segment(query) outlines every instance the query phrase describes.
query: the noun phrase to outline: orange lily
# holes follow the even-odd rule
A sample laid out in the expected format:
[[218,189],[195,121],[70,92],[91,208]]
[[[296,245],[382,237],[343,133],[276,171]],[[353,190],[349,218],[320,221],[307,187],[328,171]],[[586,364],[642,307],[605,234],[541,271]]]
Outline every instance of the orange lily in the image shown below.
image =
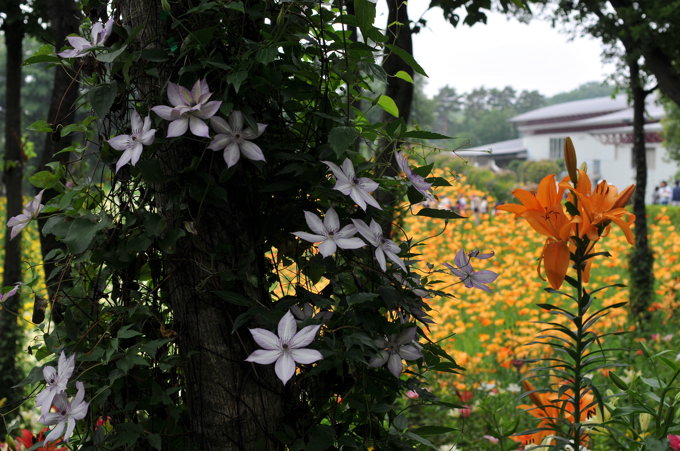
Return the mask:
[[[563,392],[561,396],[557,397],[557,393],[548,392],[544,393],[535,392],[533,386],[526,380],[521,383],[534,405],[521,405],[517,407],[527,411],[535,417],[541,420],[536,428],[541,430],[534,433],[521,435],[511,436],[510,438],[525,445],[530,444],[540,445],[548,437],[556,434],[555,426],[559,418],[563,418],[569,422],[574,422],[574,405],[572,399],[572,390],[567,390]],[[580,422],[583,422],[596,413],[593,404],[593,397],[591,393],[585,393],[581,396],[580,403]]]
[[554,174],[547,176],[540,182],[536,193],[521,189],[514,190],[513,195],[520,201],[522,205],[512,204],[499,205],[498,209],[515,213],[516,217],[522,217],[527,220],[533,229],[547,237],[539,263],[538,270],[540,275],[541,259],[544,263],[546,275],[551,286],[555,289],[559,289],[565,277],[569,266],[570,254],[568,243],[572,227],[572,223],[565,214],[561,203],[565,188],[561,183],[558,189]]
[[579,217],[573,220],[579,223],[578,233],[579,237],[587,236],[593,242],[598,240],[600,236],[606,236],[611,222],[615,223],[622,229],[629,243],[633,245],[634,239],[630,226],[636,217],[624,208],[635,190],[635,185],[631,185],[619,193],[617,188],[603,180],[592,190],[591,183],[587,173],[579,170],[579,182],[576,188],[569,187],[568,183],[562,182],[561,186],[572,189],[573,194],[578,198]]

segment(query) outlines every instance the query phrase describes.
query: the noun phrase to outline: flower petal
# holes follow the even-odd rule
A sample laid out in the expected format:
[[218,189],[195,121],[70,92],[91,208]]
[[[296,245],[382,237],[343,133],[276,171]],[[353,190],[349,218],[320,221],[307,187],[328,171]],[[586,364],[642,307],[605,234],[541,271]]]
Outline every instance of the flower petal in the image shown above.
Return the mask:
[[325,258],[335,254],[337,247],[335,240],[325,238],[318,246],[318,249],[322,256]]
[[106,141],[112,146],[115,150],[122,151],[128,148],[131,140],[131,135],[119,135]]
[[335,242],[338,247],[342,249],[357,249],[366,246],[366,243],[358,237],[354,237],[352,238],[335,238]]
[[288,343],[290,348],[297,349],[302,348],[310,344],[314,339],[320,328],[320,325],[311,325],[305,327],[295,334],[292,338]]
[[281,350],[281,344],[279,338],[273,333],[265,329],[259,328],[249,329],[252,336],[255,342],[261,347],[266,350]]
[[185,134],[188,128],[189,120],[187,116],[183,116],[178,119],[174,120],[169,124],[167,133],[166,137],[170,138],[171,137],[176,137],[181,136]]
[[223,118],[216,116],[210,117],[210,124],[215,131],[222,134],[229,135],[233,135],[233,131],[227,122]]
[[229,117],[229,124],[231,128],[234,133],[238,133],[242,130],[243,126],[243,117],[242,112],[238,110],[233,110]]
[[209,138],[209,128],[205,122],[201,119],[195,116],[191,115],[189,117],[189,127],[191,131],[195,136]]
[[321,235],[313,234],[301,231],[297,232],[293,232],[292,234],[306,241],[313,243],[318,243],[323,241],[326,240],[326,237]]
[[293,349],[290,351],[292,359],[297,363],[304,364],[310,364],[322,359],[323,359],[323,355],[317,350],[311,349]]
[[275,367],[275,371],[277,376],[283,383],[285,385],[295,373],[295,363],[293,359],[289,353],[282,353],[281,357],[276,361]]
[[249,362],[252,362],[260,364],[271,364],[275,362],[281,356],[282,352],[281,350],[256,350],[248,356],[245,360]]
[[177,119],[176,112],[173,108],[163,105],[159,105],[151,108],[151,111],[155,112],[158,116],[165,120],[171,121]]
[[243,140],[240,145],[240,150],[245,157],[253,161],[266,161],[263,153],[259,146],[249,141]]
[[226,163],[228,167],[232,167],[239,161],[240,157],[240,153],[238,143],[232,142],[226,146],[224,150],[223,156]]
[[198,110],[193,113],[201,119],[207,120],[214,116],[217,112],[223,101],[211,101],[201,106]]
[[281,345],[285,344],[290,346],[290,342],[296,334],[296,330],[297,328],[295,320],[291,312],[289,311],[283,315],[278,324],[278,334]]
[[390,372],[397,378],[399,378],[401,374],[403,368],[402,359],[399,355],[395,353],[391,353],[387,362],[387,367]]

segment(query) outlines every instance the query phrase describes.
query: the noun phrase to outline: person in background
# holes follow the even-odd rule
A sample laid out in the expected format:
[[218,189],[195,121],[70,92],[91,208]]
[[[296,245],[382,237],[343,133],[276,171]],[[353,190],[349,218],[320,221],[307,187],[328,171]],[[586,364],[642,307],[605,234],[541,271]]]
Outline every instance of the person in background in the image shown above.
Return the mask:
[[671,204],[672,205],[676,206],[680,206],[680,180],[675,180],[675,185],[672,191]]
[[659,190],[659,204],[664,205],[669,205],[671,201],[672,194],[672,190],[671,189],[668,185],[666,181],[662,181]]
[[660,199],[659,186],[655,186],[654,190],[652,194],[652,204],[657,205],[655,204],[659,204]]

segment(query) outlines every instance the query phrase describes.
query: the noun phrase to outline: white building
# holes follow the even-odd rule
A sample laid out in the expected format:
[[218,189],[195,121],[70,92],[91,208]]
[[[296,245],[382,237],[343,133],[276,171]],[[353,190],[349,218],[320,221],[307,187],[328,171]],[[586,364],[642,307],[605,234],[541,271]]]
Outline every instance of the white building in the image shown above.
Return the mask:
[[[562,159],[564,141],[567,136],[571,137],[575,147],[579,163],[586,162],[591,180],[606,179],[609,183],[621,188],[635,182],[635,171],[632,150],[632,130],[633,110],[628,103],[625,95],[614,98],[606,97],[575,101],[549,106],[524,113],[511,119],[516,125],[521,138],[475,147],[460,154],[464,157],[473,155],[477,161],[490,160],[501,167],[510,159],[542,160],[549,159]],[[662,144],[660,119],[664,116],[664,110],[653,96],[649,96],[646,112],[645,135],[648,172],[647,201],[651,202],[652,190],[664,180],[673,186],[673,178],[680,169],[678,164],[670,161]]]

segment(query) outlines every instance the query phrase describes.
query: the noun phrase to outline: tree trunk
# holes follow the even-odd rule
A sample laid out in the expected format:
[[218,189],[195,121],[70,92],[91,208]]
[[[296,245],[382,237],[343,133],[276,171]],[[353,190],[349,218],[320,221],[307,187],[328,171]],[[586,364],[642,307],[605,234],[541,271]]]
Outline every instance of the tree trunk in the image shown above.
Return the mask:
[[653,253],[649,246],[648,240],[647,221],[645,199],[647,179],[647,168],[644,129],[644,121],[645,101],[647,94],[642,85],[638,60],[632,57],[628,62],[634,114],[633,119],[633,152],[636,170],[636,190],[633,197],[633,211],[636,215],[634,232],[635,236],[635,246],[629,258],[630,285],[630,305],[633,316],[639,325],[644,325],[649,313],[647,309],[654,293]]
[[[3,26],[5,43],[7,50],[6,73],[5,138],[4,178],[7,200],[6,204],[7,218],[20,214],[23,208],[22,181],[24,158],[21,139],[21,90],[22,72],[21,65],[23,60],[22,49],[22,42],[24,34],[24,27],[19,3],[10,2],[5,12],[6,16]],[[15,361],[21,338],[16,316],[21,304],[19,295],[6,300],[0,313],[0,399],[6,398],[7,401],[0,411],[5,414],[16,407],[15,403],[22,397],[20,391],[12,387],[20,380]],[[3,285],[7,286],[21,281],[21,234],[11,241],[9,230],[5,225],[5,254],[3,280]],[[11,418],[5,417],[3,422],[0,422],[0,437],[6,434],[5,425]]]
[[[62,127],[74,121],[75,104],[78,94],[78,83],[74,74],[65,67],[60,67],[55,70],[52,91],[48,113],[48,121],[56,132],[46,136],[39,165],[39,170],[49,170],[47,164],[53,161],[58,161],[64,164],[68,164],[69,154],[63,153],[56,155],[59,151],[71,145],[73,140],[71,134],[61,138],[59,132]],[[72,0],[51,0],[48,4],[49,13],[51,21],[50,25],[56,49],[58,49],[63,45],[67,35],[78,30],[79,22],[75,4]],[[42,254],[43,258],[52,250],[60,248],[65,249],[64,245],[58,241],[53,234],[40,234]],[[55,281],[47,280],[48,293],[53,305],[59,306],[55,298],[58,288]],[[48,278],[55,268],[53,261],[45,260],[44,265],[45,274]],[[44,205],[58,193],[54,190],[46,190],[42,198]],[[42,216],[39,220],[39,226],[41,230],[48,218]],[[60,315],[55,315],[56,320]]]
[[[245,328],[235,329],[235,320],[247,310],[215,295],[219,291],[227,291],[260,305],[267,305],[271,302],[265,281],[264,253],[259,230],[263,215],[258,196],[245,177],[238,173],[229,182],[226,198],[219,207],[207,206],[189,195],[185,186],[174,183],[160,184],[154,187],[156,205],[160,213],[167,219],[169,230],[186,230],[185,223],[190,222],[197,233],[178,239],[176,252],[162,256],[166,283],[162,291],[171,309],[184,368],[186,401],[190,424],[192,447],[203,450],[241,450],[258,449],[272,450],[281,448],[275,434],[283,417],[283,386],[275,376],[272,366],[261,367],[243,361],[253,349],[253,341]],[[150,0],[126,0],[121,5],[126,24],[134,27],[144,25],[137,41],[141,48],[154,47],[166,42],[169,24],[161,22],[158,2]],[[189,139],[181,139],[157,153],[163,172],[170,177],[187,168],[193,155],[200,155],[206,144]],[[135,80],[149,106],[167,103],[164,89],[151,79],[140,76]],[[197,172],[216,181],[224,165],[211,164],[210,158],[204,158]],[[168,67],[163,77],[176,82],[178,67]],[[242,17],[236,13],[236,20],[242,21]]]
[[[413,78],[414,72],[413,68],[398,56],[387,50],[382,65],[388,78],[385,94],[393,99],[399,111],[399,118],[396,119],[387,113],[383,113],[383,122],[389,122],[400,119],[405,125],[409,122],[414,93],[414,88],[413,84],[394,76],[397,72],[402,71],[407,73]],[[388,8],[387,33],[388,43],[397,46],[409,54],[413,55],[412,35],[406,2],[402,0],[387,0]],[[397,175],[399,171],[394,155],[400,144],[399,142],[387,140],[380,140],[380,176],[388,176],[393,177]],[[376,200],[384,207],[390,208],[395,205],[396,199],[393,193],[380,189],[376,194]],[[386,236],[390,236],[392,227],[392,217],[380,221]]]
[[[413,78],[414,72],[413,68],[398,56],[387,51],[382,66],[388,77],[388,81],[385,94],[394,100],[399,110],[399,116],[407,125],[410,115],[414,92],[414,85],[395,76],[396,72],[403,71],[407,73]],[[413,55],[412,35],[406,2],[402,0],[388,0],[387,36],[390,44],[395,45],[409,54]],[[391,116],[385,113],[383,121],[393,120]]]

